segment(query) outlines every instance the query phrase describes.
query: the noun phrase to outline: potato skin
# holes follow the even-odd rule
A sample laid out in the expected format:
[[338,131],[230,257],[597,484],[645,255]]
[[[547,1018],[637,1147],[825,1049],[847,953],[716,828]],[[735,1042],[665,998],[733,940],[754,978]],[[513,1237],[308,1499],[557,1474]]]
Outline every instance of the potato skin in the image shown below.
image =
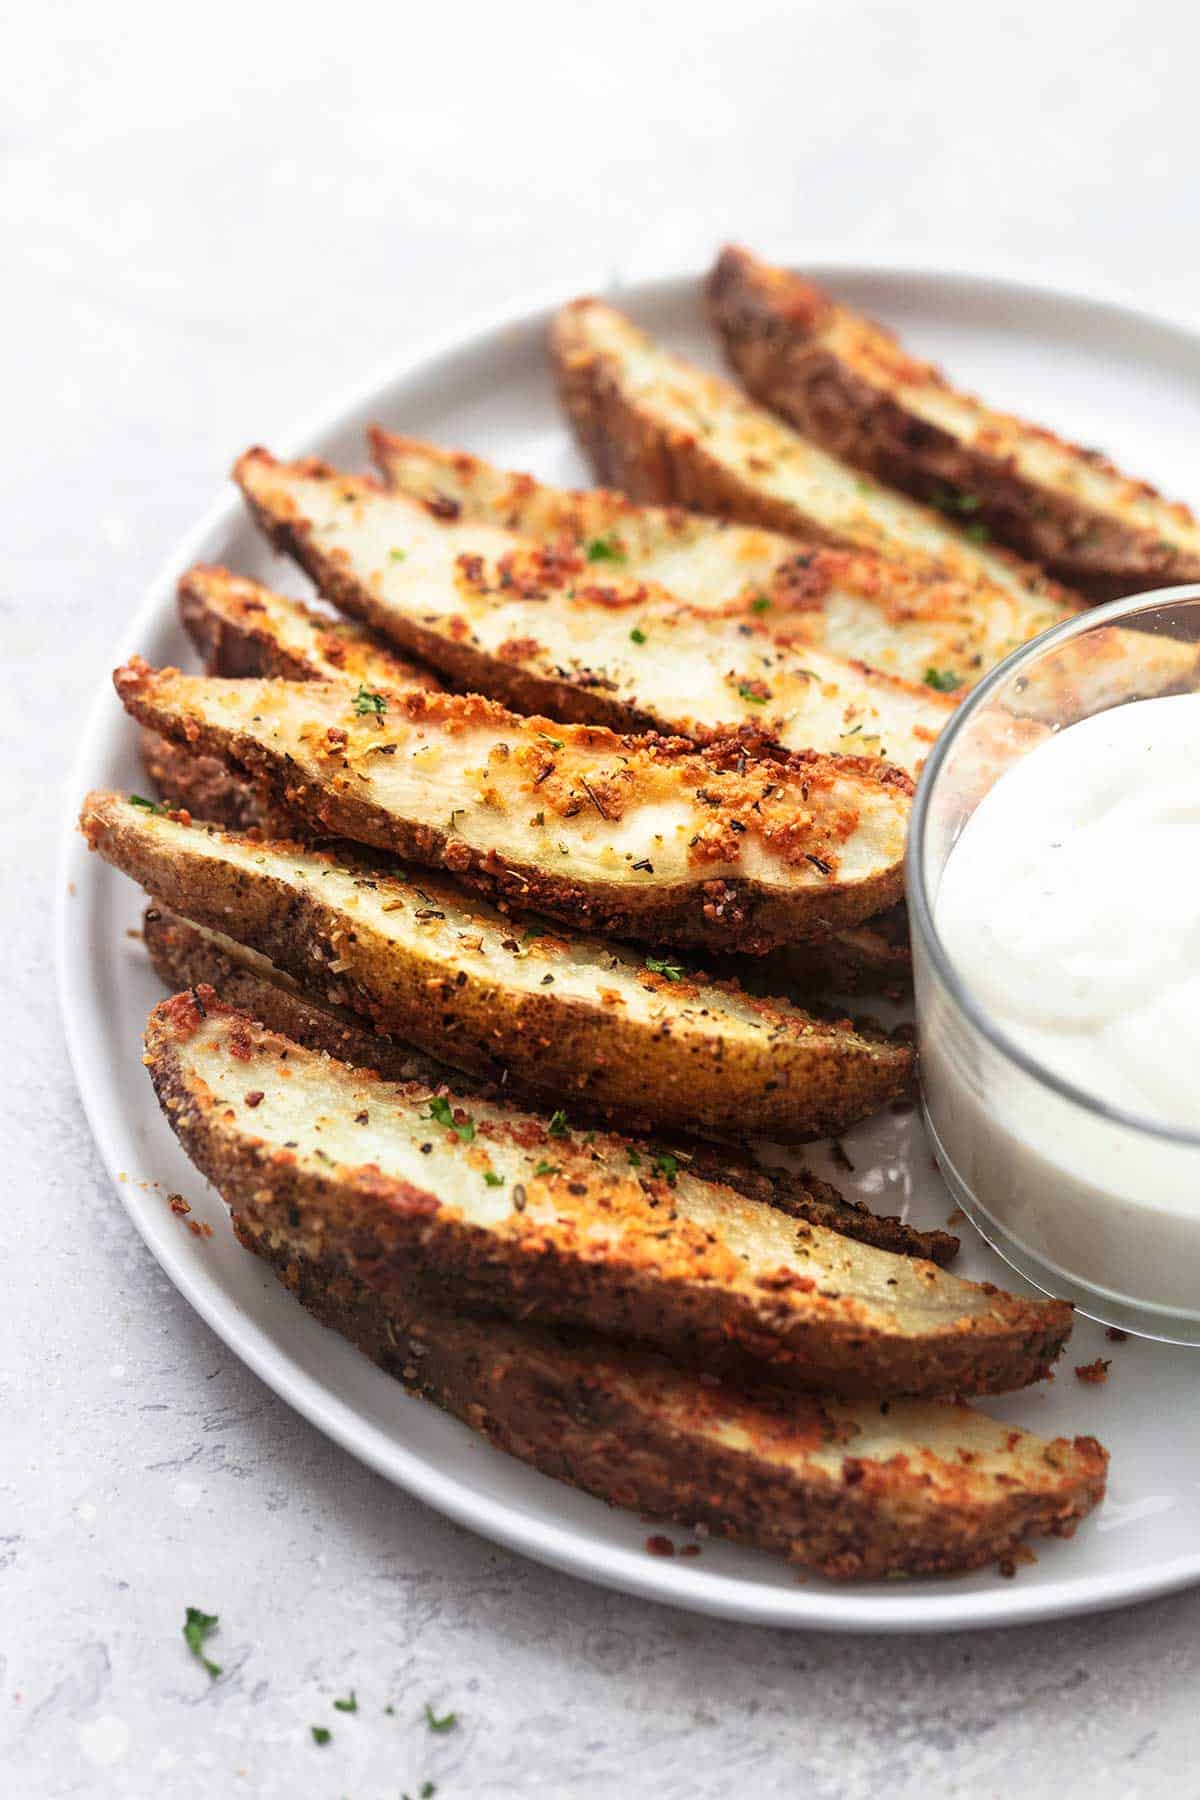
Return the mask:
[[[772,1552],[835,1580],[956,1573],[1010,1556],[1026,1535],[1068,1536],[1103,1495],[1107,1458],[1093,1438],[1054,1445],[1062,1479],[1047,1492],[1031,1491],[1015,1476],[1008,1491],[986,1498],[933,1490],[920,1470],[855,1459],[851,1437],[839,1475],[807,1466],[791,1447],[806,1435],[835,1439],[846,1430],[836,1411],[816,1396],[804,1402],[763,1390],[707,1389],[652,1353],[621,1350],[595,1339],[493,1320],[477,1321],[437,1309],[415,1290],[382,1297],[332,1264],[307,1258],[279,1235],[234,1213],[234,1228],[244,1247],[263,1258],[304,1308],[409,1388],[464,1422],[495,1447],[549,1476],[623,1507]],[[730,1449],[706,1424],[715,1403],[722,1416],[741,1424],[749,1449]]]
[[[622,1342],[651,1345],[685,1365],[734,1379],[771,1379],[771,1384],[852,1396],[939,1396],[1005,1392],[1042,1378],[1063,1347],[1072,1325],[1071,1309],[1063,1302],[1023,1300],[985,1285],[962,1283],[961,1313],[946,1307],[940,1323],[911,1333],[865,1320],[859,1300],[818,1292],[783,1269],[768,1281],[725,1280],[728,1247],[689,1246],[682,1263],[670,1245],[654,1242],[652,1255],[591,1252],[581,1246],[574,1223],[520,1235],[471,1223],[432,1193],[385,1174],[372,1164],[348,1170],[304,1160],[239,1126],[212,1092],[198,1093],[189,1072],[187,1040],[202,1027],[227,1036],[247,1087],[272,1081],[282,1053],[296,1059],[307,1054],[224,1007],[211,989],[199,989],[160,1004],[148,1023],[145,1060],[161,1106],[188,1155],[253,1229],[288,1230],[293,1242],[385,1296],[419,1278],[423,1289],[445,1310],[487,1313],[589,1329]],[[951,1280],[932,1267],[895,1258],[909,1282]],[[608,1223],[598,1191],[586,1204]],[[403,1095],[404,1104],[427,1104],[425,1091]],[[331,1091],[347,1072],[329,1064]],[[340,1103],[332,1090],[323,1113]]]
[[[764,265],[744,250],[729,246],[718,258],[707,283],[708,310],[730,361],[749,393],[830,453],[926,503],[966,494],[973,501],[970,517],[995,539],[1094,602],[1200,578],[1200,559],[1128,519],[1023,476],[1008,456],[992,453],[911,412],[892,391],[852,365],[822,338],[822,327],[836,307],[820,289],[787,271]],[[902,355],[892,336],[873,321],[862,320],[863,329]],[[1067,445],[1072,457],[1113,469],[1098,454]],[[922,379],[945,388],[944,378],[926,365],[911,363]],[[1047,440],[1053,434],[1028,426],[1029,434]]]

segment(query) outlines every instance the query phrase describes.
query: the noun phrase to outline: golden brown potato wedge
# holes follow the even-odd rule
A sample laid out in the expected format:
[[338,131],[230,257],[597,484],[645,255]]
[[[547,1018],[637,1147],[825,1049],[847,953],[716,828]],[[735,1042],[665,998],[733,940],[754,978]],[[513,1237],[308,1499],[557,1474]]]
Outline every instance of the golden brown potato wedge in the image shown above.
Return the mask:
[[748,725],[785,749],[878,756],[916,775],[955,704],[949,696],[834,656],[812,644],[793,649],[752,615],[729,621],[704,609],[682,607],[673,594],[589,561],[587,551],[550,547],[490,524],[442,517],[445,508],[344,473],[313,459],[287,465],[256,449],[239,460],[236,473],[256,520],[275,544],[293,553],[328,598],[465,687],[523,711],[625,731],[659,729],[710,742]]
[[588,560],[592,573],[661,585],[687,604],[764,627],[796,646],[808,644],[938,690],[965,690],[1012,650],[1067,614],[1067,610],[1041,596],[922,570],[873,550],[837,548],[671,506],[638,505],[616,490],[563,490],[477,459],[374,428],[370,435],[374,457],[390,485],[466,523],[497,525]]
[[420,871],[386,873],[366,862],[289,843],[230,834],[151,811],[113,794],[93,793],[84,804],[80,824],[90,846],[165,905],[244,944],[322,997],[460,1069],[496,1081],[512,1076],[548,1104],[573,1097],[640,1130],[665,1129],[740,1141],[758,1137],[792,1143],[839,1132],[900,1096],[913,1080],[912,1046],[856,1031],[849,1021],[825,1022],[787,1002],[753,998],[734,984],[695,974],[672,955],[655,956],[511,918]]
[[551,352],[562,399],[572,423],[601,480],[613,483],[640,501],[676,503],[828,543],[880,552],[929,574],[1002,589],[1017,596],[1030,617],[1050,624],[1078,609],[1080,601],[1031,565],[981,543],[942,515],[864,476],[806,439],[731,385],[661,348],[611,306],[585,298],[562,308],[551,330]]
[[[436,676],[405,661],[359,625],[325,614],[221,567],[197,565],[182,576],[177,590],[180,615],[210,674],[224,676],[285,676],[293,679],[334,678],[355,679],[372,689],[439,688]],[[279,830],[280,820],[271,818],[261,796],[217,758],[195,755],[148,729],[141,734],[140,754],[152,791],[175,806],[184,806],[198,817],[235,828],[258,826]]]
[[899,770],[866,759],[795,756],[780,762],[753,759],[743,741],[701,750],[678,739],[620,737],[604,730],[518,717],[474,695],[358,693],[343,683],[227,680],[156,671],[136,657],[113,678],[128,712],[181,744],[249,768],[283,806],[301,812],[313,827],[451,871],[460,881],[582,928],[618,936],[762,952],[783,942],[862,921],[899,898],[911,783]]
[[842,1400],[704,1380],[649,1352],[527,1324],[465,1318],[430,1304],[416,1288],[382,1294],[300,1249],[289,1235],[235,1213],[234,1226],[243,1244],[272,1264],[279,1279],[318,1320],[341,1333],[382,1368],[480,1433],[494,1446],[548,1475],[623,1507],[763,1549],[837,1580],[954,1573],[1013,1558],[1024,1538],[1070,1535],[1104,1496],[1108,1455],[1091,1436],[1047,1441],[995,1421],[959,1402]]
[[788,1217],[688,1172],[671,1155],[659,1154],[649,1166],[629,1139],[573,1129],[560,1111],[548,1120],[474,1096],[466,1101],[417,1083],[394,1086],[282,1038],[225,1007],[210,989],[197,989],[156,1007],[148,1026],[146,1059],[160,1102],[185,1148],[238,1215],[384,1294],[419,1277],[443,1306],[568,1324],[653,1346],[712,1373],[769,1372],[772,1381],[848,1394],[958,1394],[1002,1391],[1039,1378],[1059,1352],[1070,1330],[1071,1310],[1058,1301],[1020,1299]]
[[1100,452],[1086,450],[1011,415],[996,412],[954,388],[937,368],[907,353],[892,334],[789,270],[765,264],[741,248],[729,247],[719,257],[708,283],[709,308],[728,355],[750,393],[831,454],[949,514],[975,531],[1026,556],[1093,599],[1109,599],[1147,589],[1200,580],[1200,525],[1186,506],[1166,501],[1148,484],[1126,476]]
[[[460,1094],[481,1092],[492,1098],[527,1098],[511,1079],[503,1088],[467,1077],[399,1040],[370,1030],[358,1014],[315,997],[266,958],[218,932],[196,926],[160,906],[150,906],[143,916],[143,939],[156,972],[171,992],[201,985],[210,985],[221,999],[276,1032],[362,1068],[374,1069],[391,1081],[418,1080],[435,1087],[451,1079]],[[877,1215],[810,1173],[766,1165],[727,1146],[667,1138],[661,1145],[694,1173],[723,1184],[791,1216],[899,1254],[922,1257],[946,1267],[961,1247],[957,1236],[941,1230],[924,1231],[895,1216]],[[643,1150],[648,1164],[656,1152],[648,1146]]]
[[438,690],[441,685],[434,673],[398,656],[386,642],[353,621],[329,615],[220,566],[196,565],[185,573],[177,586],[180,617],[210,674],[229,677],[282,677],[295,680],[343,679],[377,691]]

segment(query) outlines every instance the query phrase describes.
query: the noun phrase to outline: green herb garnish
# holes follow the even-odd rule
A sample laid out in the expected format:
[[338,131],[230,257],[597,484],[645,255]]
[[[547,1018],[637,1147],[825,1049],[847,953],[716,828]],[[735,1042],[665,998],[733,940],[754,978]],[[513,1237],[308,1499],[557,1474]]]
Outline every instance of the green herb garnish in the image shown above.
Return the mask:
[[400,562],[405,560],[407,554],[405,550],[397,548],[391,548],[389,552],[389,557],[392,562]]
[[430,1703],[426,1702],[424,1708],[424,1714],[425,1720],[431,1730],[441,1735],[453,1730],[457,1723],[457,1714],[453,1711],[440,1716],[435,1714]]
[[349,1696],[343,1699],[339,1698],[333,1701],[333,1707],[340,1712],[350,1714],[357,1712],[358,1706],[355,1691],[351,1690]]
[[652,1165],[652,1172],[664,1178],[670,1186],[674,1186],[680,1165],[678,1158],[667,1152],[657,1152]]
[[638,646],[642,646],[648,641],[647,634],[639,627],[634,627],[629,634],[631,641]]
[[182,1632],[190,1651],[204,1667],[213,1680],[222,1674],[222,1666],[217,1664],[204,1655],[203,1646],[209,1636],[218,1628],[219,1615],[209,1615],[197,1608],[188,1605]]
[[764,705],[768,697],[766,694],[757,692],[751,685],[745,682],[739,682],[737,686],[737,693],[744,700],[752,704]]
[[454,1112],[449,1100],[444,1096],[436,1096],[431,1099],[429,1113],[425,1116],[454,1131],[463,1142],[471,1142],[475,1136],[475,1124],[468,1114],[461,1122],[455,1120]]
[[926,671],[923,678],[924,683],[939,692],[952,692],[962,685],[962,677],[949,670],[940,670],[930,666]]
[[549,1135],[560,1138],[568,1137],[569,1131],[567,1116],[564,1110],[556,1109],[551,1116],[548,1127]]
[[558,1166],[545,1160],[539,1161],[534,1170],[534,1176],[537,1177],[551,1175],[558,1172]]
[[764,593],[759,593],[750,603],[750,610],[756,614],[762,614],[771,608],[772,602],[769,596]]
[[625,555],[613,535],[608,533],[608,536],[595,538],[589,542],[586,548],[586,558],[591,563],[607,561],[622,563],[625,559]]
[[385,697],[381,694],[369,692],[361,682],[353,704],[357,716],[381,715],[385,712],[387,704]]
[[149,813],[156,815],[165,815],[170,809],[165,802],[153,800],[132,792],[129,796],[130,804]]
[[500,1175],[490,1170],[484,1172],[484,1176],[485,1184],[490,1187],[500,1187],[504,1185],[504,1178]]
[[315,1744],[322,1746],[327,1745],[331,1740],[332,1733],[327,1727],[311,1724],[310,1729],[312,1738]]
[[657,957],[652,954],[647,954],[644,965],[648,972],[662,975],[671,982],[678,982],[684,977],[684,970],[682,966],[673,962],[668,958]]
[[641,1167],[643,1159],[637,1151],[631,1147],[627,1147],[627,1158],[631,1166],[636,1167]]

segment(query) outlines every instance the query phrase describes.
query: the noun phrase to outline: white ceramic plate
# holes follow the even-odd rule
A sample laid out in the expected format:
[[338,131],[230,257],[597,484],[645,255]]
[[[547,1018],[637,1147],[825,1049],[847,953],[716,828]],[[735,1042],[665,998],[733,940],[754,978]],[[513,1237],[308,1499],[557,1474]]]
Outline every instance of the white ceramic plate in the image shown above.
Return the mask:
[[[143,1020],[161,992],[135,939],[142,896],[85,850],[70,826],[87,787],[138,788],[134,735],[98,669],[99,696],[78,760],[61,871],[59,970],[66,1030],[79,1087],[100,1149],[133,1222],[174,1282],[228,1345],[289,1403],[370,1466],[463,1524],[565,1571],[623,1590],[721,1616],[784,1626],[906,1631],[988,1626],[1113,1606],[1200,1580],[1200,1435],[1186,1425],[1200,1355],[1141,1342],[1107,1345],[1100,1328],[1081,1323],[1056,1380],[990,1407],[1045,1434],[1095,1433],[1113,1450],[1110,1499],[1071,1543],[1046,1543],[1012,1581],[990,1571],[955,1580],[843,1587],[807,1579],[769,1558],[708,1540],[699,1559],[678,1562],[647,1555],[645,1523],[527,1470],[404,1390],[308,1317],[232,1238],[223,1206],[184,1158],[159,1112],[139,1061]],[[812,272],[855,305],[893,324],[914,349],[946,364],[963,384],[1087,443],[1117,448],[1122,463],[1178,495],[1200,497],[1200,337],[1130,310],[1014,283],[926,272],[818,266]],[[543,353],[546,311],[463,340],[378,386],[298,447],[355,468],[362,463],[361,429],[374,420],[558,480],[587,480],[553,398]],[[189,649],[174,616],[174,578],[194,559],[220,561],[302,592],[303,584],[261,544],[232,492],[177,551],[120,648],[160,663],[186,660]],[[821,1169],[878,1208],[939,1225],[952,1210],[915,1117],[884,1116],[846,1138],[855,1173]],[[695,275],[626,289],[619,300],[638,320],[686,352],[712,364]],[[962,1272],[1014,1285],[1007,1269],[967,1228]],[[165,1202],[178,1189],[214,1228],[211,1240],[191,1234]],[[1082,1386],[1071,1370],[1103,1353],[1114,1361],[1107,1386]]]

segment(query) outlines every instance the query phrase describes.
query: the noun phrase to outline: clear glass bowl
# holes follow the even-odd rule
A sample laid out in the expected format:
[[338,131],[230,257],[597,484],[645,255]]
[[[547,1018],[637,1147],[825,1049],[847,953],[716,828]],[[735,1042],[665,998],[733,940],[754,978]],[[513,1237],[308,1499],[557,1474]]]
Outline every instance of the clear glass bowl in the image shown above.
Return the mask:
[[[1044,1291],[1074,1301],[1081,1312],[1109,1325],[1170,1342],[1200,1344],[1200,1130],[1182,1130],[1122,1111],[1079,1089],[1025,1052],[979,1004],[939,938],[933,915],[945,864],[967,820],[1001,773],[1043,741],[1045,733],[1110,708],[1167,693],[1200,689],[1200,585],[1149,593],[1092,609],[1043,634],[1008,657],[970,694],[939,737],[922,775],[913,809],[906,866],[924,1112],[941,1170],[962,1210],[1009,1263]],[[1200,1127],[1200,1072],[1197,1068],[1197,1123]]]

